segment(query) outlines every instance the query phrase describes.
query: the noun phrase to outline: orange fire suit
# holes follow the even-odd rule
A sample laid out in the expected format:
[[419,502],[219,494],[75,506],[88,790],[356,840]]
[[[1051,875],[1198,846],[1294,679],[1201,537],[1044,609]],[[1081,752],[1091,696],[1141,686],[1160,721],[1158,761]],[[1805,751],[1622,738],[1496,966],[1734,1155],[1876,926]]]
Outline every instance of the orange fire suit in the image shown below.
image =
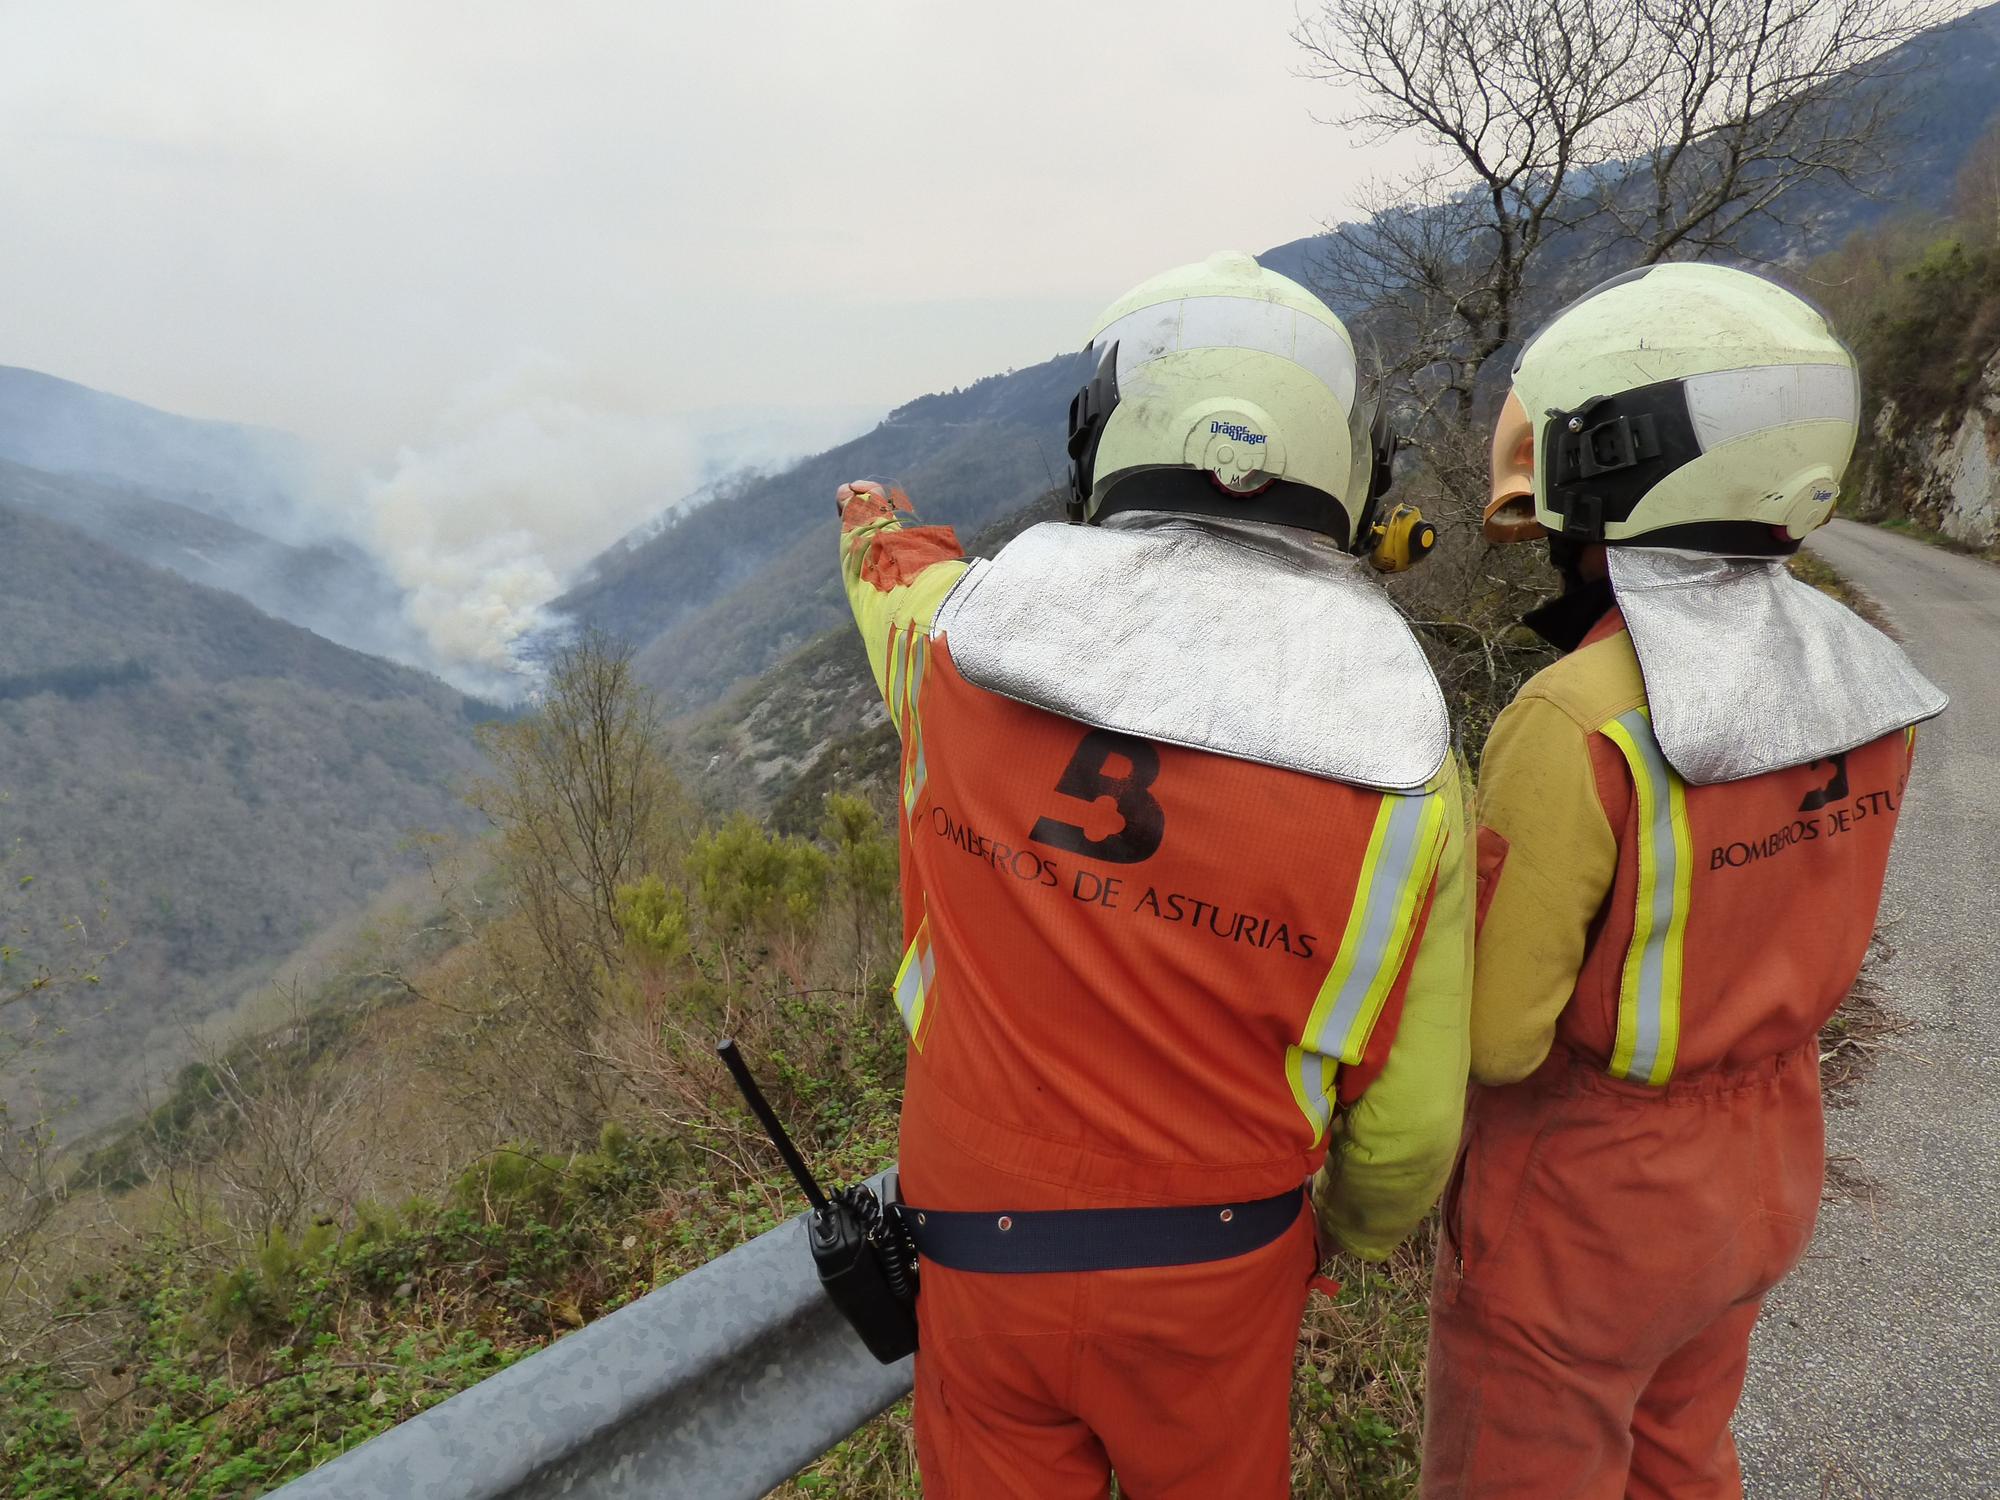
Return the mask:
[[[895,998],[911,1037],[899,1159],[904,1200],[938,1212],[1210,1205],[1284,1194],[1329,1164],[1316,1194],[1328,1232],[1359,1254],[1384,1256],[1425,1213],[1448,1174],[1464,1107],[1472,890],[1468,811],[1455,762],[1422,794],[1394,797],[1287,770],[1091,728],[969,684],[929,622],[966,565],[948,528],[910,527],[883,496],[861,492],[843,512],[842,569],[876,677],[902,738],[901,847],[906,946]],[[923,1266],[915,1427],[927,1494],[941,1500],[1102,1498],[1115,1468],[1126,1493],[1149,1497],[1279,1496],[1289,1492],[1288,1400],[1299,1321],[1317,1261],[1313,1216],[1302,1212],[1276,1241],[1226,1260],[1142,1269],[1005,1275]]]
[[1497,721],[1482,766],[1479,800],[1480,915],[1473,1017],[1473,1093],[1463,1154],[1448,1192],[1434,1291],[1422,1492],[1426,1497],[1706,1500],[1743,1493],[1729,1423],[1744,1381],[1749,1338],[1763,1297],[1803,1255],[1815,1220],[1824,1166],[1816,1035],[1856,978],[1871,937],[1915,738],[1904,730],[1828,760],[1712,786],[1686,785],[1659,753],[1633,643],[1614,609],[1576,652],[1539,674]]

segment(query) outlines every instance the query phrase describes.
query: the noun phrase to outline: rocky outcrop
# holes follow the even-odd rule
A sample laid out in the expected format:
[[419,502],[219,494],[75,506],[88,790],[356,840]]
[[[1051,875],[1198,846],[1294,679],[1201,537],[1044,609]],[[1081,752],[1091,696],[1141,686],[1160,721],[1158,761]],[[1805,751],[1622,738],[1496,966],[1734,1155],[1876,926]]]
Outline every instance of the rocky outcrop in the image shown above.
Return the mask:
[[1927,421],[1906,420],[1894,400],[1883,403],[1874,422],[1857,511],[1870,519],[1900,513],[1971,547],[1987,549],[2000,540],[2000,353],[1987,363],[1959,407]]

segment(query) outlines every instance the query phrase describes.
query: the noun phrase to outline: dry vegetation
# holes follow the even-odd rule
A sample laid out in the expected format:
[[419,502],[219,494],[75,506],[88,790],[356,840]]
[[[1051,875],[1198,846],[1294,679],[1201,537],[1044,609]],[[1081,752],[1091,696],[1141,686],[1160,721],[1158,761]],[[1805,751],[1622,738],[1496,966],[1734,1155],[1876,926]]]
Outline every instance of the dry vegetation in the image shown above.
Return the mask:
[[[431,897],[396,939],[373,942],[272,1032],[202,1056],[139,1126],[77,1161],[55,1162],[42,1123],[8,1132],[0,1236],[0,1473],[15,1496],[247,1494],[323,1459],[777,1222],[790,1205],[711,1053],[717,1034],[741,1036],[803,1141],[836,1177],[860,1175],[891,1155],[903,1040],[885,992],[895,946],[895,849],[874,809],[858,798],[830,798],[816,838],[775,836],[746,819],[697,818],[669,767],[658,717],[621,651],[593,638],[558,660],[542,712],[485,730],[493,772],[470,795],[494,833],[478,856],[436,845]],[[86,976],[39,947],[33,964],[7,967],[8,984],[39,995]]]

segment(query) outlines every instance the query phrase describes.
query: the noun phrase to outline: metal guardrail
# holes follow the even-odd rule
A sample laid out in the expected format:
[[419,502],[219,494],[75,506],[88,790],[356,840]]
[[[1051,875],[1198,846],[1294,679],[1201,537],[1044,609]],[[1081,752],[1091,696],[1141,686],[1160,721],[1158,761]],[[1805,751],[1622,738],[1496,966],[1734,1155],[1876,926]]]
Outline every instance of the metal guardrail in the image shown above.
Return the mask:
[[756,1500],[910,1391],[911,1361],[884,1367],[871,1357],[819,1288],[801,1216],[716,1259],[275,1491],[282,1500],[528,1500],[559,1496],[591,1500],[696,1500]]

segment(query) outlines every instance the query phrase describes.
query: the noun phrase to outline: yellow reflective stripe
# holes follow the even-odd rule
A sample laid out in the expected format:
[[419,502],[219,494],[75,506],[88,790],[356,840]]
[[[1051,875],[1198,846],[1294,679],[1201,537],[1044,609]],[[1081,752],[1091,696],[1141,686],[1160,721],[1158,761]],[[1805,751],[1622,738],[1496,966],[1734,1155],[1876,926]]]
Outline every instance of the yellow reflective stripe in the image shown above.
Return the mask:
[[928,935],[927,916],[921,923],[903,958],[895,983],[895,1000],[914,1045],[921,1051],[920,1035],[935,977],[935,961]]
[[1637,798],[1638,886],[1634,929],[1621,980],[1617,1030],[1609,1070],[1613,1075],[1661,1086],[1672,1077],[1680,1037],[1685,931],[1690,900],[1693,855],[1683,781],[1666,762],[1653,734],[1646,708],[1633,710],[1604,726],[1602,732],[1619,747],[1631,770]]
[[1298,1044],[1287,1049],[1286,1068],[1294,1099],[1319,1137],[1331,1122],[1333,1076],[1337,1064],[1358,1065],[1406,957],[1424,897],[1435,875],[1445,834],[1445,798],[1439,793],[1412,796],[1384,795],[1372,828],[1348,921],[1333,963],[1320,988]]

